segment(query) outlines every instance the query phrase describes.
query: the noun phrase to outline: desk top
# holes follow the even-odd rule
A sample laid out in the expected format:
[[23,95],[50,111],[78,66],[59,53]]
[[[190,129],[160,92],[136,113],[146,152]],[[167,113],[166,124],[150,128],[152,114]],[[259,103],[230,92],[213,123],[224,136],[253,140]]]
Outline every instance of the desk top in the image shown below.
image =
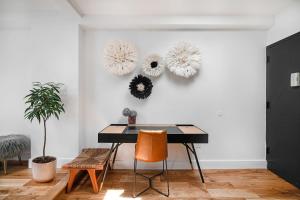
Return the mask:
[[168,143],[208,143],[208,134],[204,131],[196,126],[189,124],[111,124],[98,133],[98,143],[136,143],[138,133],[140,129],[147,130],[167,130],[168,139]]
[[189,124],[111,124],[102,130],[100,133],[109,134],[138,134],[139,130],[167,130],[168,135],[169,134],[206,134],[205,132],[196,126]]

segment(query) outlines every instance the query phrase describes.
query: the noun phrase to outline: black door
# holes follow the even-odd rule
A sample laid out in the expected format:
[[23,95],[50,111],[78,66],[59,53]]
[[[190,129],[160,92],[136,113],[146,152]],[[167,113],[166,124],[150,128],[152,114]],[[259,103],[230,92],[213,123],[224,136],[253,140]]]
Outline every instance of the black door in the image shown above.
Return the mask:
[[267,109],[266,113],[267,117],[266,121],[267,135],[267,155],[268,169],[269,169],[288,181],[300,188],[300,87],[290,87],[290,75],[294,72],[300,72],[300,32],[267,47]]

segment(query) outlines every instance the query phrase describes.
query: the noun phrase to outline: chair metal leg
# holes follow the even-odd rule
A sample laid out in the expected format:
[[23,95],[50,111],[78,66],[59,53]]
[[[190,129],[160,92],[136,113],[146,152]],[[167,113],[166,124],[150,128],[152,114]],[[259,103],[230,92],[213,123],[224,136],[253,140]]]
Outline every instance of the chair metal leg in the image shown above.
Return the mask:
[[[141,195],[142,194],[148,190],[151,189],[167,197],[169,196],[169,183],[167,169],[167,160],[163,161],[163,171],[150,177],[148,177],[142,174],[136,172],[137,168],[137,161],[135,158],[134,163],[134,179],[133,196],[134,198]],[[152,182],[152,180],[156,177],[161,175],[164,174],[165,171],[166,173],[167,187],[168,191],[167,194],[162,192],[159,190],[153,187]],[[148,179],[149,182],[148,187],[143,190],[137,194],[135,193],[136,183],[136,175],[139,175],[147,179]],[[164,162],[166,166],[166,170],[164,170]]]
[[134,159],[134,181],[133,192],[133,196],[135,199],[136,195],[135,193],[136,189],[136,169],[137,161],[138,160]]
[[166,172],[165,170],[166,173],[166,177],[165,175],[167,182],[167,187],[168,191],[167,196],[169,196],[169,180],[168,173],[167,160],[164,161],[166,162],[164,162],[166,166]]
[[[163,159],[163,173],[165,172],[165,163],[164,165],[165,161]],[[163,174],[162,174],[162,175],[163,175]]]

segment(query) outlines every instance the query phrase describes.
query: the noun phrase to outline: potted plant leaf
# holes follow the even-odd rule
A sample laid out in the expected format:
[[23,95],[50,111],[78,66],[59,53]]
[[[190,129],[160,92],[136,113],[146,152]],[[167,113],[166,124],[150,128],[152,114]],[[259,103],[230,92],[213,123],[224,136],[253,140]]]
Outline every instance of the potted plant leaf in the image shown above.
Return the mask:
[[50,82],[43,84],[39,82],[33,82],[33,89],[31,89],[29,94],[25,98],[26,102],[24,103],[28,106],[25,111],[25,118],[30,120],[32,122],[35,118],[39,123],[43,123],[44,132],[43,151],[43,155],[32,160],[32,171],[33,179],[38,182],[47,182],[51,181],[55,177],[56,171],[56,158],[51,156],[47,156],[45,152],[46,146],[47,132],[47,128],[46,124],[48,119],[53,116],[59,119],[59,115],[63,112],[65,112],[63,103],[60,97],[60,88],[63,84]]

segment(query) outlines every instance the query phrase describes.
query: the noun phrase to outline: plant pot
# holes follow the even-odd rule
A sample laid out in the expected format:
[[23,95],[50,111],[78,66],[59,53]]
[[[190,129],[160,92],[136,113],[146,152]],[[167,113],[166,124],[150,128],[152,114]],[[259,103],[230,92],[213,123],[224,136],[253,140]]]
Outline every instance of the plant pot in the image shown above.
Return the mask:
[[51,161],[43,163],[38,161],[40,161],[42,157],[38,157],[32,160],[32,172],[33,180],[37,182],[48,182],[54,179],[54,178],[56,174],[56,158],[54,157],[47,156],[47,158],[50,158],[50,160]]
[[128,116],[128,124],[136,124],[136,116]]

